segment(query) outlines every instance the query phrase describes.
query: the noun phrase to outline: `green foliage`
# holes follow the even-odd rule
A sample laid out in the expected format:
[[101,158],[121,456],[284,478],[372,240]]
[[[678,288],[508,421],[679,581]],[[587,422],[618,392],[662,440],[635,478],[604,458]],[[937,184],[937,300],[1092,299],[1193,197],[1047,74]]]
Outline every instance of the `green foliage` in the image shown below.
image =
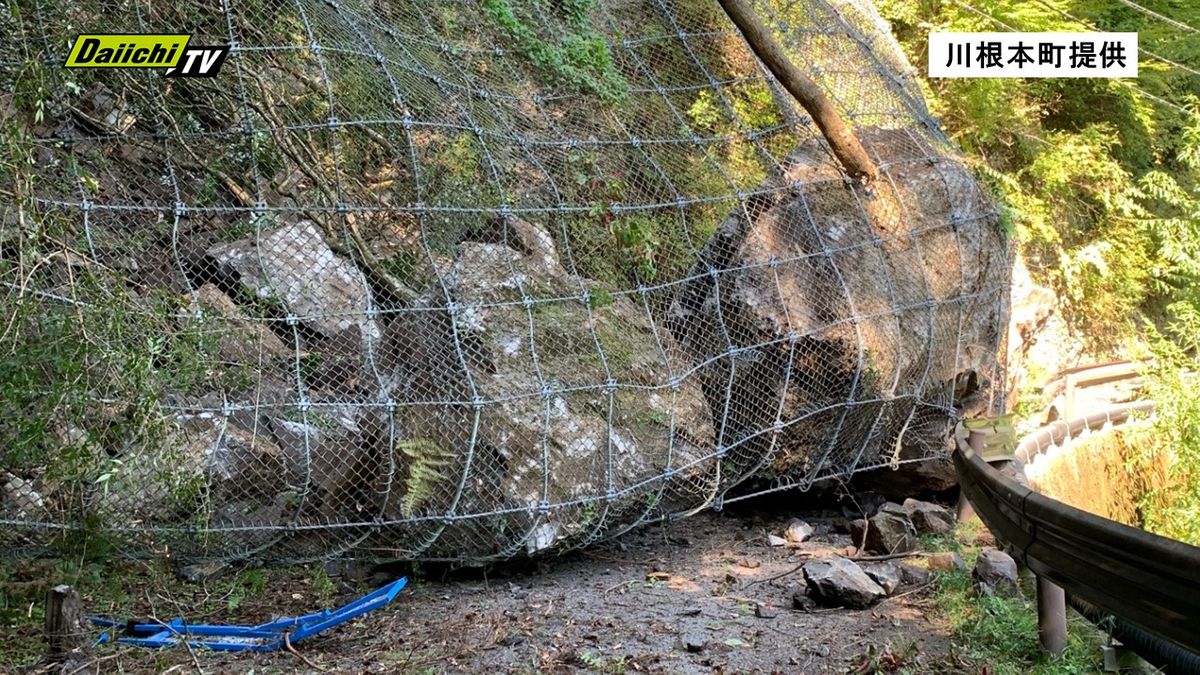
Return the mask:
[[455,454],[429,439],[423,438],[413,438],[397,442],[396,449],[408,460],[408,469],[404,484],[404,495],[401,506],[401,512],[406,517],[411,517],[436,496],[436,486],[446,479],[445,470],[454,460]]
[[[1003,79],[942,79],[923,82],[932,109],[1004,202],[1030,268],[1058,289],[1064,300],[1069,322],[1099,348],[1113,347],[1135,331],[1137,313],[1158,320],[1163,308],[1189,293],[1196,266],[1198,124],[1194,103],[1189,113],[1157,102],[1154,97],[1182,104],[1200,87],[1200,76],[1142,54],[1139,80]],[[1200,36],[1189,34],[1121,5],[1097,0],[978,0],[970,5],[914,0],[884,0],[878,4],[914,64],[927,62],[929,30],[1004,31],[1006,26],[1026,31],[1137,30],[1142,46],[1166,58],[1196,68],[1200,63]],[[1172,5],[1162,11],[1187,24],[1200,24],[1200,6]]]
[[1200,369],[1200,360],[1196,356],[1200,347],[1200,314],[1192,304],[1180,304],[1174,308],[1177,317],[1168,328],[1173,340],[1149,327],[1153,357],[1151,369],[1145,373],[1150,393],[1156,404],[1151,436],[1143,446],[1145,455],[1138,460],[1149,466],[1155,456],[1164,453],[1168,454],[1170,475],[1167,486],[1144,495],[1139,503],[1144,528],[1159,534],[1200,546],[1200,399],[1195,395]]
[[513,3],[508,0],[484,0],[483,7],[489,18],[515,41],[523,55],[536,67],[558,81],[580,91],[595,94],[609,102],[619,102],[628,96],[629,86],[615,66],[604,39],[591,28],[588,15],[594,7],[595,0],[566,0],[559,4],[559,14],[565,21],[564,30],[556,42],[547,41],[536,27],[554,13],[544,0],[537,0],[526,7],[521,3]]
[[[1062,675],[1097,672],[1099,654],[1096,645],[1096,632],[1078,616],[1072,616],[1067,647],[1061,659],[1053,660],[1041,649],[1038,639],[1036,606],[1028,599],[1029,589],[1018,598],[980,594],[969,569],[954,569],[937,573],[934,595],[935,613],[949,625],[953,640],[952,659],[962,672],[980,672],[981,668],[988,673],[1017,675],[1029,672]],[[978,551],[964,551],[964,557],[970,565]]]

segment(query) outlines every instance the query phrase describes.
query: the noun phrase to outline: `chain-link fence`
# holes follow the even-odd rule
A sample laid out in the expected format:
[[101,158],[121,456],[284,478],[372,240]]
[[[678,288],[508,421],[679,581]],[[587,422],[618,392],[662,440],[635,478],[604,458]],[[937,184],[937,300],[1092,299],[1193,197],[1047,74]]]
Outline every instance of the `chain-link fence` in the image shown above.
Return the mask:
[[[807,114],[764,71],[717,3],[675,0],[477,0],[431,3],[349,0],[218,0],[178,3],[20,0],[1,16],[0,128],[0,543],[9,554],[108,547],[125,554],[282,561],[350,554],[478,562],[581,546],[651,521],[817,480],[947,456],[950,419],[989,403],[1007,308],[1008,242],[1000,216],[926,111],[912,70],[870,5],[840,0],[761,0],[755,7],[798,66],[822,86],[881,169],[868,187],[846,178]],[[192,33],[190,45],[232,45],[229,59],[212,79],[165,78],[160,70],[61,69],[76,33]]]

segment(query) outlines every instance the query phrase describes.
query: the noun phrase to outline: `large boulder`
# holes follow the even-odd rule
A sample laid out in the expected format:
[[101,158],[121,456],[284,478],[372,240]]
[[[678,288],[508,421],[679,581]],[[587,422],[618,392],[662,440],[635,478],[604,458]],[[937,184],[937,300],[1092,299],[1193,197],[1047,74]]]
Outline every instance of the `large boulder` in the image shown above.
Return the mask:
[[[715,434],[708,405],[695,379],[681,378],[690,366],[682,360],[670,334],[652,323],[642,297],[608,292],[595,282],[572,275],[560,265],[550,237],[536,226],[513,219],[500,226],[505,234],[476,235],[485,241],[463,241],[454,257],[438,270],[439,281],[393,322],[382,353],[399,386],[400,416],[405,429],[400,482],[406,495],[394,505],[394,518],[459,510],[519,512],[537,517],[505,525],[517,529],[500,538],[493,528],[488,538],[522,540],[527,552],[536,552],[574,534],[598,532],[606,515],[670,507],[674,487],[692,482],[692,489],[707,490]],[[672,473],[665,492],[656,484],[634,492],[639,484]]]
[[[705,247],[671,306],[669,327],[694,362],[702,365],[711,407],[725,415],[723,444],[741,441],[762,446],[762,452],[746,452],[746,471],[754,471],[764,448],[775,448],[768,471],[833,474],[886,464],[903,471],[929,457],[945,457],[952,412],[971,410],[986,402],[996,364],[995,355],[1005,324],[1008,272],[1007,244],[995,209],[964,165],[907,130],[859,128],[860,139],[872,156],[888,158],[880,178],[867,188],[846,179],[818,141],[802,144],[745,205],[728,216]],[[945,487],[943,477],[954,478],[944,467],[933,476],[933,487],[913,479],[903,492]]]

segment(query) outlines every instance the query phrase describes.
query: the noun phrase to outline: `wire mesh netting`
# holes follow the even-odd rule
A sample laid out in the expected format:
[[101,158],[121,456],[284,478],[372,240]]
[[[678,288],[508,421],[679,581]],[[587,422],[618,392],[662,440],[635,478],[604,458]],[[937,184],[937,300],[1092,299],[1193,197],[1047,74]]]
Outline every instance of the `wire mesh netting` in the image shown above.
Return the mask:
[[[808,116],[767,73],[715,1],[617,0],[403,2],[222,0],[222,4],[22,0],[3,15],[0,190],[0,280],[3,284],[0,371],[0,546],[18,555],[88,544],[138,555],[285,561],[350,554],[474,563],[578,547],[658,519],[863,470],[946,459],[951,420],[990,404],[1007,309],[1008,242],[997,212],[925,108],[912,71],[870,4],[837,0],[762,0],[754,6],[799,67],[821,85],[881,169],[869,186],[847,179]],[[165,79],[160,70],[61,69],[76,33],[99,32],[190,33],[192,44],[233,46],[217,77]]]

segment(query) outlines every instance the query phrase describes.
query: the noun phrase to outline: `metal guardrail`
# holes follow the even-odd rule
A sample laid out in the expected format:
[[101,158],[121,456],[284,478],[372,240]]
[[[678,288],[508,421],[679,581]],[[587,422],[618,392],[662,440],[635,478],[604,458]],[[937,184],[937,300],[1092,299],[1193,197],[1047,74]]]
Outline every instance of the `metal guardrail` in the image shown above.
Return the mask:
[[[1002,474],[970,449],[961,449],[953,455],[964,493],[989,530],[1011,546],[1013,555],[1039,577],[1061,587],[1069,594],[1185,650],[1200,654],[1200,548],[1108,520],[1037,493]],[[1053,423],[1024,438],[1017,448],[1017,457],[1026,462],[1042,450],[1087,430],[1095,430],[1126,421],[1135,410],[1149,411],[1149,403],[1119,406],[1074,420]]]

